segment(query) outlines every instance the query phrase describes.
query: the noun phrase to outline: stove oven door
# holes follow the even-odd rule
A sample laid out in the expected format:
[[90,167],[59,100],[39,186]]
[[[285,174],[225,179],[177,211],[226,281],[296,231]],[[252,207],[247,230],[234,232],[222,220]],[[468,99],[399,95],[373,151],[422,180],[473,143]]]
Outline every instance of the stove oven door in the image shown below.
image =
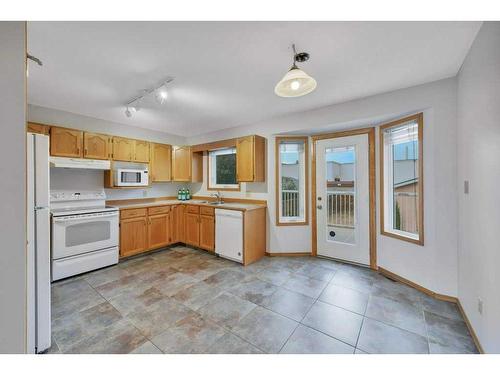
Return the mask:
[[52,258],[53,260],[118,246],[119,236],[119,232],[118,212],[102,212],[96,213],[53,217],[52,224]]

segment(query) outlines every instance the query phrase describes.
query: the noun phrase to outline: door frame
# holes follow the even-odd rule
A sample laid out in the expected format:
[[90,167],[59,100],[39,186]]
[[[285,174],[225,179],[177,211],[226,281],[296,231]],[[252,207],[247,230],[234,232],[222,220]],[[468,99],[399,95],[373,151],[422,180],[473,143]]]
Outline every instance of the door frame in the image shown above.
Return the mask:
[[376,181],[375,158],[375,127],[368,128],[363,128],[316,135],[312,136],[312,155],[311,188],[312,192],[311,196],[312,220],[312,256],[317,256],[317,221],[316,200],[317,196],[316,181],[316,142],[321,140],[332,139],[350,136],[368,134],[369,168],[369,235],[370,269],[378,270],[377,262],[376,239]]

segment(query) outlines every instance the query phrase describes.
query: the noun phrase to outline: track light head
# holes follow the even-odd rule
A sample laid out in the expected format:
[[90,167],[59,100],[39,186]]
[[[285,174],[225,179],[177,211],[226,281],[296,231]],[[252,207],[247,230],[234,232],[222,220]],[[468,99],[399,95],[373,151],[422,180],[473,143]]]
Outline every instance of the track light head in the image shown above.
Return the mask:
[[136,97],[130,101],[125,104],[126,109],[124,114],[128,117],[132,117],[132,113],[139,112],[146,97],[152,94],[154,94],[157,102],[161,105],[165,103],[167,99],[168,95],[166,85],[171,83],[175,79],[172,77],[168,77],[158,85],[151,88],[142,90],[142,94]]
[[162,86],[156,90],[156,95],[155,93],[156,101],[160,104],[164,104],[168,96],[166,89],[164,86]]

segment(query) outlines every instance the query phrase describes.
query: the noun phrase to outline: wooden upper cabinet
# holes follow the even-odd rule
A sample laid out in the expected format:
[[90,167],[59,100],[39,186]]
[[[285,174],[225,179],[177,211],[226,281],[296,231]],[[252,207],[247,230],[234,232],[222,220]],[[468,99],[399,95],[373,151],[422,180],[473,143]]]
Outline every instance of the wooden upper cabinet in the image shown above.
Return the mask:
[[151,249],[160,247],[168,245],[170,242],[171,231],[170,230],[170,214],[168,213],[157,215],[150,215],[148,218],[148,248]]
[[111,139],[109,136],[101,134],[90,133],[84,132],[84,157],[92,159],[109,159],[111,152]]
[[150,143],[146,141],[139,140],[135,140],[134,155],[133,161],[147,163],[150,161]]
[[81,158],[83,155],[83,133],[82,131],[65,128],[57,127],[51,127],[50,132],[50,154],[53,156],[70,157]]
[[134,140],[126,138],[118,137],[113,137],[112,142],[113,146],[112,157],[113,160],[124,161],[133,161],[134,153]]
[[36,133],[40,134],[49,135],[50,130],[50,126],[48,125],[38,123],[28,122],[27,125],[27,132]]
[[215,247],[215,218],[212,216],[200,215],[199,243],[199,247],[210,251],[214,251]]
[[171,181],[172,178],[171,173],[171,163],[172,147],[169,145],[152,143],[150,147],[151,147],[151,171],[150,171],[152,182],[162,182]]
[[191,170],[192,166],[191,149],[189,146],[172,146],[172,181],[191,181]]
[[236,170],[238,182],[265,182],[265,163],[266,157],[265,138],[254,135],[245,137],[238,138],[236,142],[236,150],[237,166]]
[[133,218],[120,221],[120,257],[128,256],[140,253],[148,249],[148,229],[146,216]]
[[200,218],[200,214],[186,213],[185,216],[185,244],[192,245],[197,247],[199,246],[200,232],[199,230],[200,228],[199,222]]

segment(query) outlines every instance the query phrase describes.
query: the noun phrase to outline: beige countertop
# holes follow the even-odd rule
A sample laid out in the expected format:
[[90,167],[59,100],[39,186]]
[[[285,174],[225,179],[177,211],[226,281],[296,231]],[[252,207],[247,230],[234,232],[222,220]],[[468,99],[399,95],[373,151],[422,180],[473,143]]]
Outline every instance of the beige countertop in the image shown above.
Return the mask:
[[194,205],[204,206],[223,209],[229,209],[233,210],[244,211],[265,208],[266,206],[262,204],[247,203],[233,202],[228,202],[221,204],[215,205],[206,200],[194,199],[187,201],[183,201],[172,199],[167,200],[158,200],[150,202],[134,202],[126,201],[122,203],[114,201],[109,205],[121,209],[127,209],[142,208],[159,206],[168,205],[175,205],[179,204]]

